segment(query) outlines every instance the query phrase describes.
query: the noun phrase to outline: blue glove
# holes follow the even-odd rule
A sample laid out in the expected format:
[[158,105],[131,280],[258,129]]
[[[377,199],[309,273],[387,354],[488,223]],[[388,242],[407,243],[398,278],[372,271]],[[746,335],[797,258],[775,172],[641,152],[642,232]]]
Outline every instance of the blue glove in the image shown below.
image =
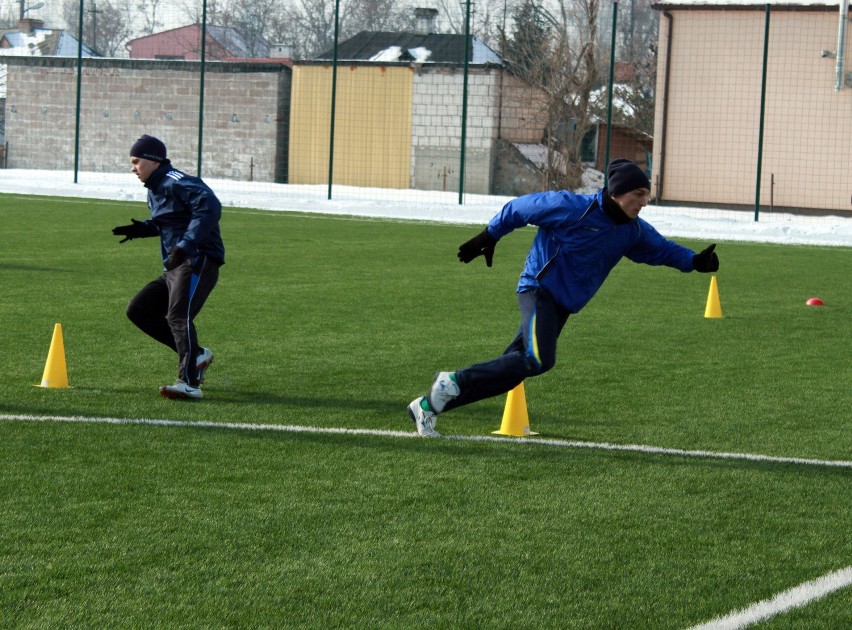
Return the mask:
[[458,256],[459,260],[464,263],[468,263],[480,255],[484,255],[487,267],[492,267],[493,257],[497,241],[486,229],[478,235],[463,244],[459,247]]
[[714,243],[699,253],[694,255],[693,260],[693,266],[695,270],[702,273],[715,272],[719,270],[719,260],[717,255],[714,251],[716,244]]
[[113,228],[112,233],[115,235],[125,237],[118,243],[120,244],[135,238],[141,238],[147,236],[149,232],[148,226],[143,222],[131,219],[132,224]]

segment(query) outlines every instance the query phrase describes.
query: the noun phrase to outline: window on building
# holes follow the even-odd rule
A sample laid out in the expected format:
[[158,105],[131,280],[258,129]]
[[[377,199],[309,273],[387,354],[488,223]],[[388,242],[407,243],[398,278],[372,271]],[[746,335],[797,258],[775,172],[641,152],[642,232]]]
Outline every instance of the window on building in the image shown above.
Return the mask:
[[595,125],[584,134],[581,144],[581,161],[584,163],[588,163],[595,164],[597,160],[597,150],[598,126]]

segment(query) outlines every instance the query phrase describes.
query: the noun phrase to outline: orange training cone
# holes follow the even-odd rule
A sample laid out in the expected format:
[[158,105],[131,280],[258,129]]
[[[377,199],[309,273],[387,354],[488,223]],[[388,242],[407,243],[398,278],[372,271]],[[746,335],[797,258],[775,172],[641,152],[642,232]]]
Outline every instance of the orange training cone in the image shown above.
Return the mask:
[[704,318],[723,318],[721,307],[717,282],[715,274],[711,279],[711,280],[705,312]]
[[529,421],[523,381],[512,390],[508,392],[500,430],[491,432],[495,434],[521,437],[525,436],[538,435],[538,433],[531,432],[529,428]]
[[53,388],[69,388],[63,339],[61,324],[57,323],[55,325],[52,339],[40,387]]

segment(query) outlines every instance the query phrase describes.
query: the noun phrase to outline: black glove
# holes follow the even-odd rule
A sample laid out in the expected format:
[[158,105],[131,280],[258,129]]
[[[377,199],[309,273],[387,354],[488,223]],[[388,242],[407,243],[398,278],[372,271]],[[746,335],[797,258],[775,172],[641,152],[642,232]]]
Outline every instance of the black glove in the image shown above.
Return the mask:
[[487,267],[492,267],[493,257],[497,241],[486,229],[476,236],[463,244],[459,247],[458,256],[459,260],[464,263],[468,263],[480,255],[484,255]]
[[187,258],[187,253],[177,246],[174,246],[171,251],[168,259],[166,260],[165,265],[166,270],[170,271],[181,265]]
[[125,238],[118,242],[120,244],[135,238],[141,238],[147,235],[148,231],[147,225],[143,222],[131,219],[132,224],[115,227],[112,231],[113,235],[124,236]]
[[716,244],[714,243],[699,253],[694,255],[693,260],[693,266],[695,270],[702,273],[715,272],[719,270],[719,260],[717,255],[714,251]]

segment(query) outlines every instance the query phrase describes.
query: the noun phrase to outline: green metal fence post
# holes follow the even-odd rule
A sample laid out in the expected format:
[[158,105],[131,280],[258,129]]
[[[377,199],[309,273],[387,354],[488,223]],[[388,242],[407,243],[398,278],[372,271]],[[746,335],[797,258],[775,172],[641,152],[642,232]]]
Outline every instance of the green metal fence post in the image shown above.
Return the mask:
[[203,0],[201,4],[201,76],[198,85],[198,152],[197,169],[198,177],[201,177],[201,151],[204,147],[204,80],[205,64],[207,60],[207,0]]
[[469,61],[470,49],[470,16],[471,4],[470,0],[466,0],[465,31],[464,64],[461,133],[460,170],[459,179],[459,192],[458,201],[459,205],[463,204],[465,169],[466,137],[468,98]]
[[199,104],[198,142],[197,155],[197,175],[200,179],[202,172],[203,127],[204,115],[205,74],[206,54],[206,34],[207,0],[203,0],[202,5],[202,16],[200,65]]
[[768,55],[769,35],[771,4],[765,4],[765,29],[763,53],[763,61],[761,91],[758,147],[755,204],[754,221],[759,222],[760,193],[761,189],[762,163],[764,132],[765,109]]
[[81,116],[82,56],[83,36],[84,0],[80,0],[79,9],[78,36],[77,67],[76,100],[75,127],[74,171],[73,183],[78,183],[79,155]]
[[[613,5],[611,29],[611,39],[609,73],[608,84],[608,96],[606,126],[605,157],[605,167],[609,164],[610,160],[611,127],[613,95],[615,56],[616,35],[618,6],[617,0]],[[607,182],[607,174],[605,173],[604,185],[606,186]]]
[[328,186],[327,197],[330,201],[332,197],[333,164],[334,154],[335,122],[336,110],[336,97],[337,77],[338,55],[339,24],[339,12],[340,0],[336,0],[335,5],[334,32],[333,55],[332,78],[331,110],[330,117],[329,163],[328,170]]

